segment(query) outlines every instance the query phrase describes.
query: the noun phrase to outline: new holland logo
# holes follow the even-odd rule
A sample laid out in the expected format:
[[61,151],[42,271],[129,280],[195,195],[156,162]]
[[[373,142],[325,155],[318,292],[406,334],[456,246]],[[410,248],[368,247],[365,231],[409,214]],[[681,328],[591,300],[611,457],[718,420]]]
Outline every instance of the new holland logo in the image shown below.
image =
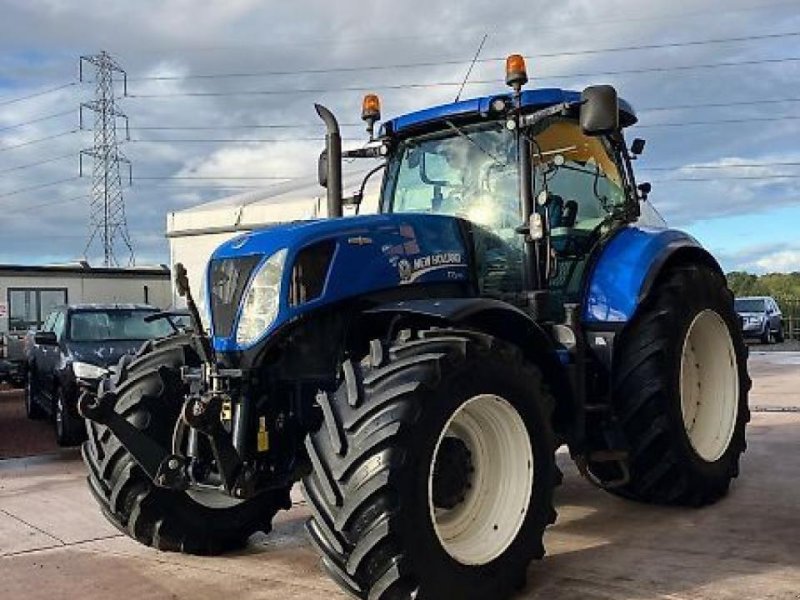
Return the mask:
[[457,252],[444,252],[418,257],[412,260],[402,259],[397,262],[397,267],[401,283],[410,283],[415,281],[426,274],[438,270],[451,268],[466,267],[461,253]]

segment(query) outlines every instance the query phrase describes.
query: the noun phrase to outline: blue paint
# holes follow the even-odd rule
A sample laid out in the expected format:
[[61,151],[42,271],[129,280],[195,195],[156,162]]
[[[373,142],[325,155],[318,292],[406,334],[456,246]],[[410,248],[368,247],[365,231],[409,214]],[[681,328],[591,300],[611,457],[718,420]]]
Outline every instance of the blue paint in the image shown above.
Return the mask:
[[619,230],[606,245],[591,272],[582,314],[584,322],[626,322],[633,316],[639,301],[642,288],[649,273],[676,245],[702,247],[696,240],[686,233],[676,230],[630,226]]
[[[511,93],[501,93],[437,106],[400,116],[385,123],[384,130],[397,134],[401,134],[411,129],[455,118],[488,116],[491,102],[498,97],[511,102]],[[521,95],[521,105],[527,112],[562,103],[569,103],[578,102],[581,96],[579,92],[564,90],[557,88],[544,88],[523,91]],[[636,122],[635,112],[629,103],[620,98],[619,103],[622,114],[623,125],[627,126]]]
[[[300,222],[272,227],[230,240],[216,250],[211,259],[263,255],[262,264],[271,255],[284,248],[288,249],[283,276],[278,316],[261,337],[248,347],[255,345],[280,326],[302,315],[345,299],[399,286],[424,283],[465,281],[469,279],[468,252],[456,218],[442,215],[416,214],[385,214]],[[299,306],[290,306],[288,298],[292,268],[299,252],[310,245],[331,239],[336,245],[327,278],[320,296]],[[229,338],[213,337],[213,343],[216,351],[227,352],[246,349],[236,343],[235,325]],[[205,289],[211,289],[209,281]]]

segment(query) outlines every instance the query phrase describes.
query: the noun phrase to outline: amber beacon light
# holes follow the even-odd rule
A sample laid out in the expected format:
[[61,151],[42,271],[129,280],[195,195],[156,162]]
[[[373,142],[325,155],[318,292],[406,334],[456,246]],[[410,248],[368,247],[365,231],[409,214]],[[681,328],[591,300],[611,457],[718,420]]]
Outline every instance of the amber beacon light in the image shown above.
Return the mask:
[[528,80],[527,71],[524,56],[517,54],[512,54],[507,57],[506,62],[506,84],[518,91]]
[[373,139],[374,125],[380,118],[380,100],[378,96],[374,94],[368,94],[363,97],[361,119],[367,123],[367,131],[371,140]]

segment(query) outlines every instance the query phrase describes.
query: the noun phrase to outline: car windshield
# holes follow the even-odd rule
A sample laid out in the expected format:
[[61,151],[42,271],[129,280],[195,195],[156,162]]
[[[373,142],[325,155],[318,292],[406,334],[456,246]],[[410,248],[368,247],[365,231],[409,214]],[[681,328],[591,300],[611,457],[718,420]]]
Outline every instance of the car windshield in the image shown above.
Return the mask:
[[144,318],[153,312],[148,310],[133,310],[111,309],[108,310],[95,310],[75,312],[71,314],[69,333],[69,340],[77,342],[98,342],[110,340],[128,340],[132,341],[153,339],[166,336],[174,331],[167,319],[158,319],[147,323]]
[[735,310],[738,312],[765,312],[765,303],[763,299],[735,299]]

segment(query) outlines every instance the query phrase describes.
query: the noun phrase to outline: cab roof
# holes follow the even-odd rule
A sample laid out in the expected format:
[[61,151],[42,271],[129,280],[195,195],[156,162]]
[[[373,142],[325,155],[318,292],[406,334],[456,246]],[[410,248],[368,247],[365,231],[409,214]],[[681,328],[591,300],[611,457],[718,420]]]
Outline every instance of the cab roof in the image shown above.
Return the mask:
[[[403,134],[422,129],[431,128],[446,120],[455,119],[461,120],[479,116],[485,117],[489,116],[492,101],[500,97],[510,102],[512,98],[511,93],[499,93],[491,95],[464,100],[432,107],[397,117],[384,123],[382,129],[382,134]],[[524,90],[521,94],[521,107],[528,112],[557,104],[579,102],[582,93],[558,88],[541,88],[543,89]],[[619,100],[621,123],[624,128],[637,122],[635,111],[628,102],[620,98]]]

